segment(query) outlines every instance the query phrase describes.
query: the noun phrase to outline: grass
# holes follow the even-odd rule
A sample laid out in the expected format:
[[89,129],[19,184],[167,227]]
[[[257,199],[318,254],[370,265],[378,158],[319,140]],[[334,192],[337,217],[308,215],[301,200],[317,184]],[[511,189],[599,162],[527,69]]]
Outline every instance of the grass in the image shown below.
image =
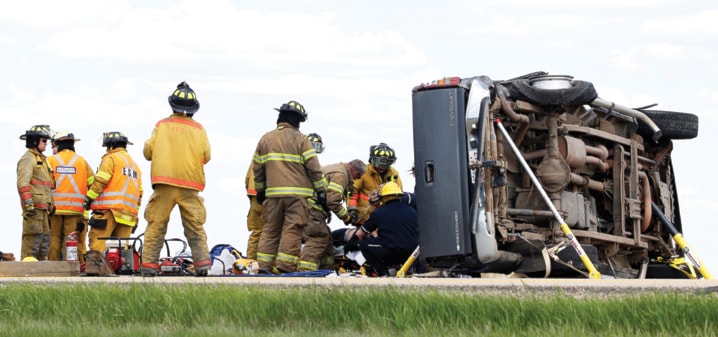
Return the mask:
[[612,297],[585,297],[578,299],[561,293],[523,296],[511,295],[502,296],[443,290],[394,288],[334,288],[312,287],[284,288],[264,286],[206,285],[106,284],[79,285],[67,284],[12,284],[0,285],[0,336],[264,336],[497,336],[717,336],[718,327],[718,298],[713,294],[679,293],[674,292]]

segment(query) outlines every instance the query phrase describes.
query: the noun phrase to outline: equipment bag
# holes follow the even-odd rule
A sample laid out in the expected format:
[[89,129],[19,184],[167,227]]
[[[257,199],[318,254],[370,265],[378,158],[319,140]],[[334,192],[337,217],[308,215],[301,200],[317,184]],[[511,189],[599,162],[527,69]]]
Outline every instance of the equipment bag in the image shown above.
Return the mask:
[[232,266],[237,259],[243,258],[239,250],[228,244],[216,244],[210,251],[210,255],[212,263],[211,267],[207,275],[227,275],[232,274]]

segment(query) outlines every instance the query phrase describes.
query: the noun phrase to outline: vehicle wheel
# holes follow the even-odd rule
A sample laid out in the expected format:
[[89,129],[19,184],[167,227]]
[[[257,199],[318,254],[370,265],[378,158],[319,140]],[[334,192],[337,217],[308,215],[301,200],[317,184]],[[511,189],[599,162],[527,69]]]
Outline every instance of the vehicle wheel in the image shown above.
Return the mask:
[[[669,139],[692,139],[697,137],[699,121],[698,116],[688,113],[657,110],[642,110],[661,130],[663,135],[662,138]],[[639,124],[637,132],[645,138],[650,138],[653,133],[651,129],[644,123],[639,121]]]
[[528,79],[520,79],[512,82],[512,96],[521,100],[540,105],[577,105],[588,104],[598,97],[596,90],[591,82],[581,81],[575,80],[571,82],[571,88],[561,89],[544,89],[533,87],[530,83]]

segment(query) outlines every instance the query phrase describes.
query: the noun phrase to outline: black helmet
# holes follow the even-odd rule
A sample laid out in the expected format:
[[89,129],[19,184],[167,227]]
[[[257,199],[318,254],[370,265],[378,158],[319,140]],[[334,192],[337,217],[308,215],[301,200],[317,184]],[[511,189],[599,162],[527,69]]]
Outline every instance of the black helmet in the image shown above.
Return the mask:
[[385,143],[380,143],[379,145],[371,146],[370,149],[370,163],[378,168],[387,169],[396,161],[395,151]]
[[299,102],[295,101],[290,101],[286,103],[285,103],[279,108],[275,108],[276,111],[283,112],[292,112],[298,114],[301,118],[300,122],[304,122],[306,121],[308,116],[305,110],[305,109]]
[[133,145],[123,133],[117,131],[113,131],[109,132],[103,132],[103,140],[102,147],[109,147],[113,148],[118,146],[123,147],[128,144]]
[[22,135],[21,134],[19,138],[26,141],[26,148],[33,148],[37,147],[41,139],[46,139],[50,140],[52,137],[51,135],[52,133],[48,125],[34,125]]
[[319,154],[323,152],[325,148],[322,139],[322,137],[316,133],[310,133],[307,137],[314,148],[315,152]]
[[169,103],[173,110],[173,111],[182,113],[188,116],[192,116],[199,109],[200,105],[195,93],[189,86],[185,81],[184,81],[177,85],[177,88],[168,98]]

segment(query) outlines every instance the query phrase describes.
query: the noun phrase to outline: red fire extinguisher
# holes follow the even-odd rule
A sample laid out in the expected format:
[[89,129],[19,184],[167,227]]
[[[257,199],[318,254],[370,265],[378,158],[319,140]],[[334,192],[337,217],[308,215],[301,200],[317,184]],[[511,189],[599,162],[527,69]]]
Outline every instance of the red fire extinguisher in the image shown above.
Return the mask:
[[65,253],[66,261],[78,261],[78,238],[79,232],[73,231],[66,237],[65,248]]

